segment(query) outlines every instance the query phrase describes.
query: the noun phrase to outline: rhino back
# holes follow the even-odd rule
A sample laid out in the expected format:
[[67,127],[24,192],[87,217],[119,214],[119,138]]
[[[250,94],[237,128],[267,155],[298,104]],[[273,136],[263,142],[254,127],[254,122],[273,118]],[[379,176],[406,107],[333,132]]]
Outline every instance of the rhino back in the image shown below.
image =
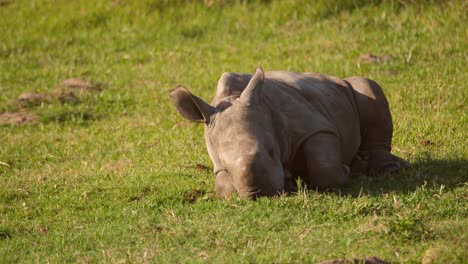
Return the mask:
[[[301,74],[287,71],[271,71],[265,73],[264,91],[265,97],[272,113],[273,125],[281,150],[282,160],[285,164],[292,162],[300,145],[309,137],[320,132],[333,133],[340,138],[343,162],[349,164],[360,146],[360,139],[359,117],[351,88],[347,86],[345,82],[338,78],[314,73]],[[225,73],[219,78],[216,94],[211,103],[212,105],[216,105],[227,97],[240,95],[253,75],[238,73]],[[207,140],[207,148],[212,148]]]
[[359,117],[351,88],[347,86],[345,82],[337,78],[313,73],[300,74],[291,72],[281,71],[266,72],[265,92],[271,105],[273,112],[278,120],[280,138],[286,135],[289,139],[290,151],[295,152],[306,138],[318,132],[329,132],[337,135],[341,143],[341,153],[343,162],[349,164],[358,150],[360,143],[360,136]]

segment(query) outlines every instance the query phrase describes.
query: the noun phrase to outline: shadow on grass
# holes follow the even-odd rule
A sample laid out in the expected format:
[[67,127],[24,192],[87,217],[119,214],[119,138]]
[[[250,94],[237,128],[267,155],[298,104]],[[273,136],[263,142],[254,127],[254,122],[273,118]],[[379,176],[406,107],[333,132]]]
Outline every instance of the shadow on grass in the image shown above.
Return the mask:
[[[353,197],[358,197],[362,195],[381,196],[382,194],[395,193],[411,193],[422,187],[429,189],[438,189],[450,190],[468,184],[468,160],[464,159],[455,159],[443,160],[426,157],[411,163],[410,167],[394,173],[373,177],[362,176],[353,180],[349,185],[332,192],[343,195],[349,195]],[[165,200],[162,204],[169,202],[174,202],[174,197],[178,197],[178,202],[187,202],[192,203],[205,194],[209,193],[212,198],[217,197],[214,190],[208,192],[198,189],[186,190],[182,196],[178,193]],[[193,178],[193,174],[183,174],[184,177]],[[296,196],[298,192],[291,192],[289,196]]]
[[411,164],[411,167],[392,174],[388,174],[373,178],[369,177],[361,177],[355,180],[348,186],[339,191],[343,194],[347,194],[353,196],[358,196],[362,194],[371,195],[379,195],[392,192],[403,193],[414,192],[418,187],[425,186],[428,188],[443,188],[449,190],[462,186],[468,182],[468,160],[464,159],[443,160],[439,160],[426,157]]

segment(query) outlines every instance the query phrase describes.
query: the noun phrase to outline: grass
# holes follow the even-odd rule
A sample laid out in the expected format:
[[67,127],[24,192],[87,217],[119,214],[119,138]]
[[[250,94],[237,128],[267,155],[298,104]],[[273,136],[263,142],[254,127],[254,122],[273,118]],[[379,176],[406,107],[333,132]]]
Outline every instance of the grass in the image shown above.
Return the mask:
[[[39,122],[26,125],[0,125],[0,262],[232,262],[314,263],[329,259],[377,256],[393,263],[462,263],[467,259],[468,193],[467,107],[466,66],[468,42],[466,24],[467,4],[463,1],[339,1],[206,1],[14,1],[4,0],[0,7],[0,112],[25,111],[39,115]],[[302,190],[295,196],[249,201],[237,199],[221,200],[215,197],[211,163],[204,147],[202,126],[183,120],[172,107],[167,91],[179,84],[186,85],[193,92],[208,100],[213,96],[216,83],[222,72],[252,72],[258,66],[271,70],[315,71],[343,77],[355,75],[369,76],[382,84],[390,103],[395,124],[394,152],[413,163],[410,169],[380,178],[358,178],[339,192],[323,193]],[[22,107],[15,100],[22,92],[48,92],[71,76],[105,85],[103,92],[86,94],[73,103],[54,102]],[[388,62],[367,64],[358,59],[365,53],[391,56]]]

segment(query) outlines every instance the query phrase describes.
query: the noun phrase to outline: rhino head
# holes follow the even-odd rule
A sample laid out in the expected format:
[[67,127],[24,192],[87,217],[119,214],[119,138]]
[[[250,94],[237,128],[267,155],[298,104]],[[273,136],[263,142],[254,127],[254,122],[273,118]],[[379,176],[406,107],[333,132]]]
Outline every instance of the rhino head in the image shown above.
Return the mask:
[[281,161],[280,149],[275,136],[271,112],[266,103],[263,94],[264,72],[258,68],[248,84],[239,96],[229,96],[223,99],[213,106],[191,93],[185,87],[178,87],[170,92],[173,101],[178,111],[182,117],[194,122],[205,123],[205,140],[208,152],[214,165],[214,172],[216,176],[216,191],[219,196],[224,197],[236,192],[242,197],[253,198],[260,196],[273,196],[282,192],[284,187],[284,178],[285,174]]

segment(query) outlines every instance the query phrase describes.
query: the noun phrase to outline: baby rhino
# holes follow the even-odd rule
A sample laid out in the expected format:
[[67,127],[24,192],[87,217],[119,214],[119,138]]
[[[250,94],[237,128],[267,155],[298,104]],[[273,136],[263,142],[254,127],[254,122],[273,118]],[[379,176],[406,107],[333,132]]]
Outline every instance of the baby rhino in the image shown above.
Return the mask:
[[387,172],[393,172],[409,165],[405,160],[391,154],[391,145],[393,128],[392,119],[387,101],[381,88],[376,82],[362,77],[352,77],[343,80],[335,77],[314,73],[297,73],[285,71],[272,71],[264,73],[261,69],[257,69],[254,75],[244,74],[224,73],[218,83],[216,94],[210,105],[190,92],[185,88],[179,86],[169,93],[179,113],[186,119],[205,124],[205,138],[207,149],[213,163],[216,177],[216,193],[223,198],[237,192],[242,197],[255,198],[261,196],[274,196],[282,193],[295,191],[298,177],[309,188],[324,189],[340,187],[350,181],[351,175],[358,174],[374,175]]

